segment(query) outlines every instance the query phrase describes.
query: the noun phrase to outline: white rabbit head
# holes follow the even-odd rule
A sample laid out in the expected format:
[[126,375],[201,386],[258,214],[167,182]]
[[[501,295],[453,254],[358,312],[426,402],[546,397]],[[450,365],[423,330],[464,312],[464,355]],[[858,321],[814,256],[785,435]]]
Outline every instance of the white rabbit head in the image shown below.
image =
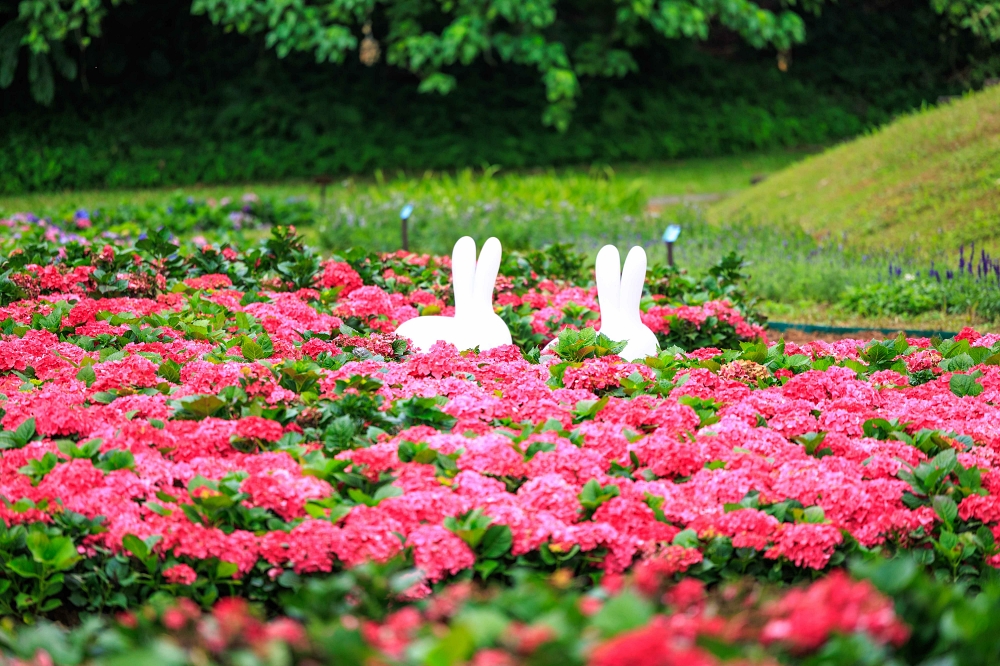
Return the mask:
[[621,269],[620,256],[616,246],[607,245],[602,248],[597,257],[595,269],[601,320],[599,331],[613,340],[629,343],[619,356],[630,361],[657,354],[658,344],[654,333],[641,322],[640,305],[647,264],[646,256],[643,248],[636,246],[632,248],[626,258],[624,269]]
[[493,310],[492,297],[503,251],[497,238],[489,238],[484,244],[477,263],[475,241],[470,237],[461,237],[454,247],[452,257],[452,279],[455,303],[455,317],[432,316],[420,317],[404,322],[395,333],[411,340],[418,351],[426,351],[438,341],[448,342],[461,350],[479,347],[481,351],[512,343],[509,330],[503,321]]

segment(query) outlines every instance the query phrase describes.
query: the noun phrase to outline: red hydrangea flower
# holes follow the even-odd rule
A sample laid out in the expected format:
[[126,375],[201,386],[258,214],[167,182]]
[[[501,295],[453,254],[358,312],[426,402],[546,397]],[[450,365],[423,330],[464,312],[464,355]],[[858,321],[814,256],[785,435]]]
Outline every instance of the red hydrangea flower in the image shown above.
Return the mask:
[[360,276],[349,264],[343,262],[327,261],[322,266],[323,270],[316,280],[316,286],[325,289],[336,287],[343,287],[339,296],[344,297],[364,285]]
[[412,531],[407,540],[407,545],[413,548],[413,556],[415,565],[424,572],[426,579],[431,582],[437,581],[450,574],[455,574],[464,569],[472,567],[475,563],[475,556],[467,544],[455,534],[439,525],[423,525]]
[[236,422],[236,436],[248,439],[256,439],[271,442],[279,440],[283,436],[284,431],[280,423],[269,419],[253,416],[250,416],[242,418]]
[[185,564],[177,564],[163,571],[164,578],[170,583],[191,586],[197,579],[197,574],[193,568]]

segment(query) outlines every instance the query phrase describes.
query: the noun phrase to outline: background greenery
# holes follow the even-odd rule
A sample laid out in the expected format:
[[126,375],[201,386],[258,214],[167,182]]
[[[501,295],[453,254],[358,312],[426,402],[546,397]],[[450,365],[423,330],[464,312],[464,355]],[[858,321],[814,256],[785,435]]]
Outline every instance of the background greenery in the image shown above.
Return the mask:
[[[779,154],[691,160],[615,170],[608,168],[554,170],[538,173],[496,172],[492,169],[430,174],[418,178],[386,174],[377,179],[348,179],[329,185],[322,200],[317,185],[305,183],[108,192],[27,195],[0,198],[0,217],[31,210],[45,216],[65,234],[128,236],[163,227],[186,238],[229,241],[242,246],[264,237],[275,224],[294,224],[308,241],[328,253],[359,247],[372,251],[394,251],[401,246],[399,213],[406,204],[414,207],[409,223],[411,250],[448,254],[459,235],[470,234],[481,240],[491,235],[501,238],[506,250],[531,250],[566,241],[593,260],[599,246],[610,242],[625,250],[633,244],[645,245],[652,264],[662,264],[667,256],[659,238],[667,224],[680,223],[683,230],[674,252],[679,266],[695,275],[706,271],[729,251],[744,256],[750,276],[748,290],[769,317],[781,321],[891,328],[905,324],[912,328],[956,331],[968,324],[989,325],[1000,316],[1000,293],[990,245],[955,247],[943,242],[931,259],[902,246],[872,242],[863,251],[845,242],[844,234],[811,235],[798,228],[740,219],[725,223],[708,221],[703,203],[675,203],[649,212],[650,193],[674,194],[673,201],[701,193],[742,188],[748,195],[764,185],[748,186],[750,175],[773,172],[801,155]],[[707,209],[710,217],[726,200]]]
[[777,69],[775,50],[757,50],[733,33],[716,28],[703,43],[651,37],[633,51],[639,69],[619,79],[589,78],[580,83],[572,124],[561,134],[540,121],[548,103],[537,72],[526,66],[482,63],[444,69],[459,82],[448,96],[418,94],[420,79],[408,72],[380,64],[368,69],[349,57],[344,65],[317,64],[311,55],[293,53],[280,60],[262,38],[225,34],[178,0],[117,6],[102,22],[103,36],[91,42],[78,62],[74,81],[56,80],[52,108],[40,108],[30,95],[30,59],[21,58],[11,86],[0,99],[0,193],[107,187],[131,187],[312,177],[321,173],[369,173],[376,168],[422,170],[498,164],[508,168],[537,165],[586,164],[730,154],[791,146],[824,144],[855,135],[923,102],[979,85],[996,69],[995,49],[934,12],[923,0],[851,0],[824,8],[822,17],[805,17],[808,42],[792,51],[788,72]]

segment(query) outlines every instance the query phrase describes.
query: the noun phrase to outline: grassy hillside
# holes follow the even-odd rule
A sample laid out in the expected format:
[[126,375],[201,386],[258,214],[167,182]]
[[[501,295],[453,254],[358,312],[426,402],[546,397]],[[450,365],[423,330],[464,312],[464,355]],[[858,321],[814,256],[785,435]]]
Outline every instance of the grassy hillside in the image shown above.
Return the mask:
[[1000,87],[995,87],[942,106],[908,115],[868,136],[837,146],[777,173],[763,183],[716,204],[708,213],[711,222],[745,221],[773,226],[795,225],[816,237],[842,238],[847,245],[860,249],[874,248],[911,253],[926,257],[954,251],[959,245],[975,241],[995,247],[1000,238]]

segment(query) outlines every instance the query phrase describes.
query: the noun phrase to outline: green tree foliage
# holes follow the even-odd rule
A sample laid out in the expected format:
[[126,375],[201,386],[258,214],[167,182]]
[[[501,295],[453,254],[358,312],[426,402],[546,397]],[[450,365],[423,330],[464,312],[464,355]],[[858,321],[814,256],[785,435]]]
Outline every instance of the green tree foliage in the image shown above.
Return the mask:
[[[101,22],[107,12],[107,4],[119,5],[123,0],[110,0],[110,4],[97,0],[21,0],[17,4],[15,17],[0,26],[0,88],[8,88],[13,82],[22,49],[26,48],[28,61],[28,75],[32,95],[37,102],[47,105],[52,102],[55,91],[54,71],[71,80],[76,79],[78,72],[77,62],[66,52],[65,43],[70,41],[82,52],[91,42],[92,38],[100,36]],[[10,9],[9,3],[0,3],[0,17]]]
[[[536,69],[545,89],[544,123],[565,130],[580,94],[580,77],[622,77],[637,69],[635,53],[661,38],[706,40],[712,27],[727,29],[755,48],[773,48],[782,54],[806,39],[804,13],[818,13],[825,0],[786,0],[780,3],[743,0],[640,0],[610,3],[593,0],[479,0],[317,0],[193,0],[190,10],[225,30],[264,36],[266,45],[283,58],[294,52],[310,53],[320,62],[342,63],[354,50],[361,50],[362,59],[372,63],[383,50],[387,64],[410,71],[420,79],[420,92],[448,93],[458,84],[453,69],[480,61],[511,63]],[[71,80],[79,75],[77,63],[67,52],[67,43],[82,53],[99,33],[108,8],[123,0],[24,0],[0,4],[0,89],[12,85],[21,55],[26,52],[31,94],[38,103],[49,104],[55,95],[55,72]],[[1000,0],[929,0],[933,9],[957,26],[987,41],[1000,41]]]
[[[548,106],[543,117],[546,124],[566,128],[579,90],[578,76],[622,76],[638,68],[629,50],[648,42],[650,29],[669,38],[706,38],[713,20],[740,35],[757,48],[772,45],[783,51],[805,39],[802,17],[788,9],[775,13],[746,0],[642,0],[614,5],[584,1],[558,3],[554,0],[493,0],[436,2],[408,0],[379,3],[374,0],[338,0],[312,5],[282,0],[262,1],[194,0],[192,11],[207,14],[215,24],[246,33],[265,32],[267,43],[282,53],[298,50],[314,52],[318,60],[340,61],[359,44],[351,26],[368,22],[377,11],[385,23],[386,61],[420,76],[422,92],[448,93],[457,82],[444,68],[455,65],[469,65],[480,58],[536,67],[544,83]],[[818,12],[821,0],[803,0],[803,7]]]
[[991,42],[1000,41],[1000,3],[989,0],[931,0],[931,5],[936,12],[946,17],[951,23]]

